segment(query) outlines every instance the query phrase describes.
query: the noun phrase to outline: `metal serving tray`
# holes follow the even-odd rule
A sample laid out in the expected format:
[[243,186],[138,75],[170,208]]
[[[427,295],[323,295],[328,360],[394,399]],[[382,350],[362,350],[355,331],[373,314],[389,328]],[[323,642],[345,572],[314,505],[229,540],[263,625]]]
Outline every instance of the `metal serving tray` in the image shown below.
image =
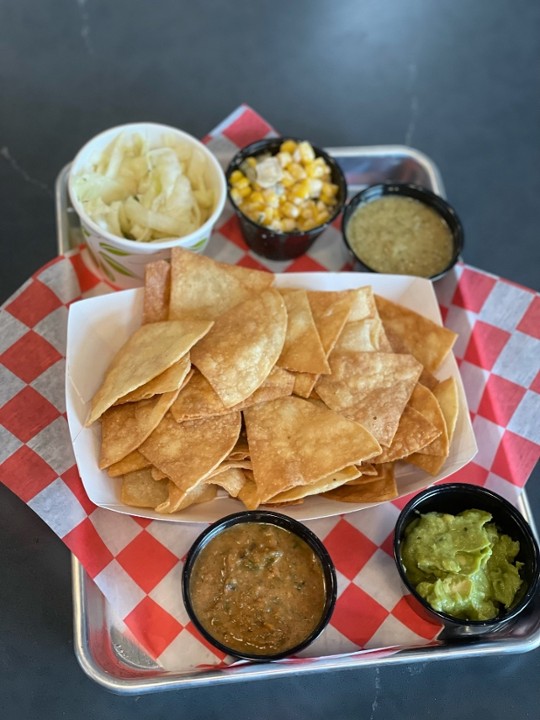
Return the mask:
[[[344,668],[428,661],[508,653],[525,653],[540,646],[540,595],[516,624],[500,633],[468,643],[443,643],[429,647],[404,649],[382,657],[376,653],[323,657],[305,664],[270,663],[240,666],[201,672],[195,669],[188,672],[165,671],[139,647],[124,624],[116,615],[98,588],[75,557],[72,557],[72,580],[74,619],[74,646],[77,659],[88,676],[99,684],[118,694],[135,694],[283,676],[299,672],[318,672]],[[369,147],[327,148],[328,152],[336,158],[346,175],[350,193],[354,194],[365,186],[379,182],[410,182],[425,186],[443,197],[445,192],[439,171],[430,159],[416,150],[403,146],[373,146]],[[58,240],[58,252],[62,254],[76,247],[83,239],[77,216],[70,204],[67,189],[68,164],[59,174],[56,185],[56,205]],[[537,535],[527,496],[524,491],[520,497],[518,507]],[[230,158],[217,155],[224,168]]]

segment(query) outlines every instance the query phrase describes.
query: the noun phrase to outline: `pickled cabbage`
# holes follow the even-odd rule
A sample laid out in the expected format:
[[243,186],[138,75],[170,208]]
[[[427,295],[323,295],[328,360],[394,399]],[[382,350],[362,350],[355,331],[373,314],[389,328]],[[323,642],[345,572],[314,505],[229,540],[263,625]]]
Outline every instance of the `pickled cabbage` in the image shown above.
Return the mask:
[[171,136],[165,136],[160,147],[152,147],[142,134],[122,133],[107,147],[92,167],[81,172],[74,178],[73,189],[88,215],[100,228],[119,237],[142,242],[162,241],[188,235],[203,225],[210,216],[215,205],[215,195],[209,183],[207,161],[202,151]]

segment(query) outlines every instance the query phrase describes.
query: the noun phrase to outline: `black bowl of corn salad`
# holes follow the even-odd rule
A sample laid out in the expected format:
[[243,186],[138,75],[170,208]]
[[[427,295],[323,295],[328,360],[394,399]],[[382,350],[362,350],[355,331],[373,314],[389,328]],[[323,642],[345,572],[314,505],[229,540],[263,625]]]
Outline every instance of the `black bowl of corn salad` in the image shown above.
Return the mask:
[[294,259],[305,253],[342,210],[347,199],[347,187],[344,175],[338,164],[328,153],[306,141],[287,137],[278,137],[255,142],[241,149],[233,158],[226,171],[228,197],[238,217],[245,242],[252,251],[268,259],[280,261]]

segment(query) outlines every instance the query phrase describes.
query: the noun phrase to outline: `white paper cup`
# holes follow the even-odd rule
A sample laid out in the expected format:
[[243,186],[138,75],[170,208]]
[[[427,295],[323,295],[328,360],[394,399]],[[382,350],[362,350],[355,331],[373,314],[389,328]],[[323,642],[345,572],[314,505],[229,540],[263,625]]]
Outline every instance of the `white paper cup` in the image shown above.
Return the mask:
[[[226,198],[226,183],[223,170],[215,156],[196,138],[176,128],[154,123],[133,123],[112,128],[100,133],[83,146],[76,156],[71,166],[68,179],[68,191],[73,206],[79,218],[94,271],[117,288],[131,288],[143,285],[145,264],[158,260],[170,258],[171,248],[178,246],[202,253],[207,245],[215,224],[222,212]],[[215,193],[215,204],[211,215],[203,225],[189,235],[164,241],[140,242],[119,237],[102,228],[87,213],[74,188],[74,180],[81,172],[90,170],[107,146],[121,133],[142,135],[151,147],[163,147],[163,138],[172,136],[199,149],[206,159],[207,180]]]

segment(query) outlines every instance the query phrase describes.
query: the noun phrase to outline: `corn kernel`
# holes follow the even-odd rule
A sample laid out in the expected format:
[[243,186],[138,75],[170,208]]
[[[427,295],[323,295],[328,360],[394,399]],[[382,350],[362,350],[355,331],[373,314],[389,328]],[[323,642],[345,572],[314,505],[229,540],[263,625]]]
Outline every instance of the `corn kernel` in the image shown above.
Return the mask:
[[330,213],[327,211],[323,211],[319,213],[318,213],[315,218],[317,226],[326,223],[330,218]]
[[235,204],[240,205],[242,201],[242,196],[239,191],[235,188],[231,188],[231,197]]
[[282,221],[282,230],[286,232],[291,232],[295,230],[296,228],[296,223],[294,219],[290,218],[284,218]]
[[230,182],[232,185],[236,185],[241,182],[242,182],[248,179],[245,176],[241,171],[237,169],[232,172],[230,176]]
[[279,151],[288,153],[292,155],[296,150],[297,148],[297,144],[295,141],[291,140],[286,140],[281,144],[280,149],[281,150]]
[[255,157],[251,156],[252,157],[248,157],[245,162],[246,162],[247,165],[252,168],[256,167],[257,163],[257,159]]
[[281,185],[285,188],[289,188],[293,185],[295,181],[294,179],[288,170],[284,170],[283,176],[281,180]]
[[271,207],[275,208],[279,206],[279,197],[276,192],[270,189],[264,189],[262,192],[263,199],[265,204]]
[[248,181],[246,185],[236,185],[235,188],[243,199],[247,198],[250,195],[252,191]]
[[302,207],[300,211],[300,216],[303,220],[307,220],[312,219],[315,215],[315,204],[311,201],[307,201]]
[[308,181],[309,183],[309,193],[310,197],[315,198],[319,197],[321,193],[322,187],[323,189],[323,184],[322,180],[313,178]]
[[297,198],[301,200],[305,200],[309,198],[310,194],[310,185],[308,180],[303,180],[294,184],[290,189],[290,198]]
[[264,198],[262,192],[261,192],[257,190],[253,190],[248,197],[249,202],[255,204],[263,204],[264,202]]
[[294,218],[298,217],[299,213],[299,209],[291,202],[287,201],[282,205],[282,210],[285,216],[290,218]]
[[296,181],[305,179],[307,176],[305,169],[297,162],[291,162],[287,168],[290,174]]
[[292,157],[290,153],[288,152],[279,152],[276,156],[282,168],[286,168],[288,164],[292,161]]
[[321,193],[320,192],[321,198],[324,202],[333,201],[337,194],[338,190],[338,186],[332,183],[327,182],[322,184]]
[[269,228],[277,232],[281,232],[283,230],[282,223],[279,219],[274,219],[269,226]]
[[276,220],[276,211],[273,207],[268,207],[264,209],[263,214],[263,219],[259,222],[261,222],[266,225],[269,225],[275,218]]
[[313,161],[315,158],[315,153],[310,143],[306,141],[299,142],[298,148],[299,154],[302,161],[305,162]]

